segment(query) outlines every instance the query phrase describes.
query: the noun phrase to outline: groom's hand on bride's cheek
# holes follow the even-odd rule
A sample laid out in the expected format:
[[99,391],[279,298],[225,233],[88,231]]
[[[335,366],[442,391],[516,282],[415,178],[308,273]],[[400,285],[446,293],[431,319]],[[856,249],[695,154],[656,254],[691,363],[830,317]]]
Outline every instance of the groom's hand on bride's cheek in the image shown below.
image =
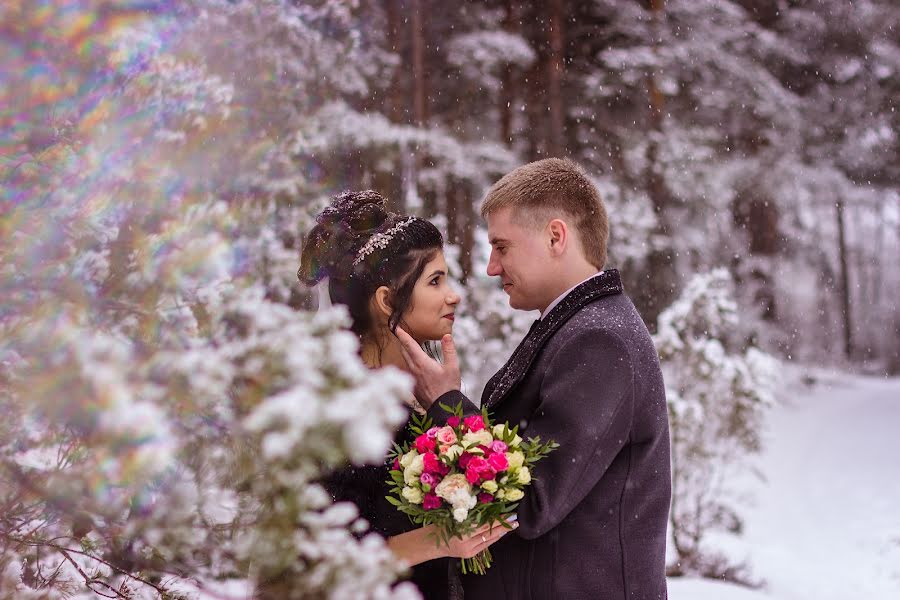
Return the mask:
[[460,373],[456,351],[451,335],[447,334],[441,340],[444,363],[439,362],[428,355],[410,335],[398,326],[396,333],[403,356],[407,364],[409,372],[414,376],[416,383],[414,392],[418,401],[427,408],[431,406],[437,398],[447,392],[460,389]]

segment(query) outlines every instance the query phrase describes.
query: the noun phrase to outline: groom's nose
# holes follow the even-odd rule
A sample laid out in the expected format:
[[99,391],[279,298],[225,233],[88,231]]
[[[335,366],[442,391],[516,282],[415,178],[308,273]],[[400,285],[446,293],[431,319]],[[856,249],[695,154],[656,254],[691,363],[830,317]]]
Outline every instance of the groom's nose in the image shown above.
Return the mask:
[[492,276],[500,276],[503,270],[498,259],[496,258],[494,249],[492,250],[490,255],[489,260],[487,267],[487,275]]

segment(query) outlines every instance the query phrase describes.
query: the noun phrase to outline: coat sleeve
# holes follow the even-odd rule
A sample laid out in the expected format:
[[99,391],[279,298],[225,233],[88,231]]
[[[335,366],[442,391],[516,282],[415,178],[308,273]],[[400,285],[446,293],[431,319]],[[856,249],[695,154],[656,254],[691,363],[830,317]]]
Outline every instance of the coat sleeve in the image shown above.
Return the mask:
[[440,396],[427,411],[428,416],[433,420],[436,425],[441,426],[445,425],[450,414],[440,407],[442,403],[452,407],[461,404],[463,409],[463,413],[467,415],[481,413],[480,409],[459,390],[452,390]]
[[633,366],[627,347],[614,333],[594,329],[580,332],[567,341],[550,360],[540,391],[540,402],[530,421],[524,435],[528,437],[540,436],[542,441],[555,440],[560,446],[534,466],[532,484],[525,488],[525,495],[517,508],[519,525],[518,534],[525,539],[537,538],[558,525],[585,497],[603,476],[616,456],[629,439],[633,413]]

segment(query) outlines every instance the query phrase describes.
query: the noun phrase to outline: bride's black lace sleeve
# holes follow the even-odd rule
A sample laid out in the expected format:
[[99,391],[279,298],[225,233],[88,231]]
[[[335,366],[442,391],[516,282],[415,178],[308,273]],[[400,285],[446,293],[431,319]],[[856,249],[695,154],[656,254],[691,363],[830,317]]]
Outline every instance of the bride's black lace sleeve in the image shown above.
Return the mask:
[[[375,531],[386,538],[406,532],[419,526],[410,521],[409,517],[399,511],[384,498],[389,494],[388,476],[388,465],[349,466],[335,472],[322,482],[335,501],[351,502],[357,506],[360,516],[369,523],[371,531]],[[412,568],[410,580],[415,583],[425,598],[437,600],[453,600],[461,597],[461,589],[457,572],[458,561],[445,558],[424,562]],[[407,428],[404,424],[395,437],[395,441],[401,445],[408,437]]]
[[[398,511],[384,499],[388,492],[387,483],[388,471],[386,465],[369,465],[365,466],[349,466],[334,473],[323,482],[334,501],[352,502],[358,508],[360,517],[366,520],[373,530],[386,537],[400,533],[411,528],[404,527],[409,521],[408,517]],[[394,517],[395,512],[400,518]]]

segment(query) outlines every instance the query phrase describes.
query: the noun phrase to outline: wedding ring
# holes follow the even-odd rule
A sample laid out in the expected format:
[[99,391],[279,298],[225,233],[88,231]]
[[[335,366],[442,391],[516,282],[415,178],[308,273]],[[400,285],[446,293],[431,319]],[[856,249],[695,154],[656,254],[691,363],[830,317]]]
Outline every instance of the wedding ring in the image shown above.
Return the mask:
[[481,536],[482,542],[486,542],[486,538],[485,535],[482,534]]

